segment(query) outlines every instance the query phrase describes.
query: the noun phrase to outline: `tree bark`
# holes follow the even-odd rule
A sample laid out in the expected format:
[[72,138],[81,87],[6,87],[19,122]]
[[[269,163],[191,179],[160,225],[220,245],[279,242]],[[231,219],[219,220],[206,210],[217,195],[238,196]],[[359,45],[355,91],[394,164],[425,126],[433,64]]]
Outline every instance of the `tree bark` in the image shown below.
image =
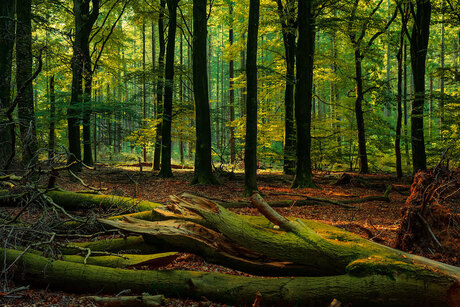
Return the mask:
[[11,84],[13,49],[15,38],[15,24],[14,20],[15,14],[15,4],[14,0],[5,0],[0,2],[0,170],[3,170],[14,151],[14,126],[9,121],[6,115],[6,112],[10,106],[11,102]]
[[175,40],[177,20],[177,10],[178,0],[167,0],[167,3],[169,15],[168,38],[166,54],[165,73],[165,84],[162,131],[161,160],[161,168],[159,173],[159,177],[168,178],[173,176],[171,166],[171,138],[172,116],[173,91],[174,85],[174,72]]
[[[31,0],[16,0],[17,23],[16,42],[16,63],[17,67],[16,76],[17,89],[21,88],[32,75],[32,66],[33,62],[32,55],[32,39],[31,16]],[[34,107],[33,86],[31,82],[24,90],[18,100],[18,117],[20,125],[20,131],[22,146],[22,162],[25,167],[32,163],[32,164],[38,160],[36,153],[38,149],[38,144],[36,134],[36,129]]]
[[166,4],[166,0],[160,0],[160,7],[158,24],[159,50],[158,64],[157,87],[156,114],[157,114],[156,118],[158,122],[156,126],[156,131],[155,144],[153,164],[153,170],[160,170],[161,148],[162,141],[161,139],[162,129],[163,107],[164,81],[164,61],[165,49],[164,24],[164,13]]
[[425,63],[429,38],[429,29],[431,17],[431,4],[430,0],[416,0],[416,10],[410,43],[412,72],[414,80],[414,97],[412,102],[411,123],[412,160],[413,162],[413,172],[426,169],[426,159],[425,144],[423,126],[423,113],[425,98]]
[[[230,163],[235,163],[236,152],[235,143],[235,135],[234,131],[233,122],[235,119],[235,112],[234,103],[235,99],[234,80],[233,82],[234,74],[234,62],[232,57],[229,62],[229,112],[230,117],[229,119],[231,124],[230,127]],[[230,24],[228,36],[229,36],[229,42],[230,46],[233,46],[234,37],[233,3],[229,1],[229,10]]]
[[304,187],[315,187],[311,167],[311,110],[313,90],[313,63],[315,48],[315,31],[314,18],[312,14],[312,2],[308,0],[299,2],[297,20],[299,33],[296,51],[296,58],[297,62],[296,71],[295,106],[295,116],[297,128],[296,131],[297,138],[296,143],[296,173],[292,186],[293,188]]
[[[55,90],[55,75],[53,74],[50,78],[49,84],[50,92],[50,108],[49,129],[48,154],[48,158],[51,160],[54,156],[55,146],[55,135],[56,115],[56,111]],[[52,163],[52,161],[49,162]]]
[[285,129],[284,152],[283,170],[285,174],[295,174],[296,133],[294,126],[294,98],[295,72],[296,32],[295,1],[291,0],[288,0],[284,8],[281,0],[277,0],[278,8],[278,13],[282,27],[283,41],[286,59],[286,79],[284,105],[285,103]]
[[207,0],[194,0],[193,5],[193,46],[192,50],[193,74],[193,84],[195,105],[196,123],[196,140],[195,163],[194,176],[192,180],[192,184],[216,184],[217,181],[212,173],[211,140],[211,129],[209,103],[208,90],[208,82],[206,70],[207,58],[206,52],[207,30]]
[[257,191],[257,183],[256,179],[257,175],[257,112],[258,105],[257,94],[258,89],[257,84],[257,48],[259,21],[260,0],[250,0],[249,9],[248,29],[247,48],[246,74],[247,84],[246,109],[246,127],[245,150],[244,156],[245,176],[245,184],[244,191],[245,195],[251,195],[253,191]]
[[[91,60],[89,56],[89,38],[93,25],[97,19],[99,12],[99,0],[91,0],[92,6],[92,10],[90,13],[90,1],[74,0],[75,35],[73,47],[72,68],[72,84],[70,105],[67,111],[68,128],[69,156],[68,163],[81,160],[80,125],[83,116],[85,120],[84,131],[86,150],[86,156],[87,162],[92,162],[90,135],[90,128],[88,122],[91,112],[88,108],[91,95],[92,72],[91,71]],[[81,170],[81,164],[77,164],[71,169],[76,172]],[[83,92],[83,79],[85,79],[85,89]]]
[[369,172],[368,165],[366,145],[365,131],[364,122],[364,113],[362,109],[363,98],[364,94],[363,91],[362,68],[362,61],[364,57],[361,54],[359,48],[354,51],[355,68],[356,89],[355,112],[356,119],[357,123],[358,137],[358,147],[359,157],[360,173],[366,174]]
[[402,170],[401,145],[401,141],[402,119],[403,115],[402,110],[403,88],[403,54],[405,46],[405,33],[407,25],[408,19],[408,8],[406,4],[403,11],[401,5],[399,5],[399,9],[401,13],[402,17],[402,23],[400,37],[399,47],[397,55],[398,66],[397,85],[397,113],[396,130],[395,143],[396,169],[397,177],[401,179],[403,175]]

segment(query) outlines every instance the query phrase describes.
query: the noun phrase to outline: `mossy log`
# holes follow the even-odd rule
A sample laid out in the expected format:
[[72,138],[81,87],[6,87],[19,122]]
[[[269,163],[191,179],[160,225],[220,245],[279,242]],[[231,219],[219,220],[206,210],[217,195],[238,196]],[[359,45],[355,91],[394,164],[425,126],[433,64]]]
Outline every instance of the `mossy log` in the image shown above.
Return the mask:
[[107,239],[103,240],[84,242],[77,242],[69,243],[63,247],[59,247],[59,251],[63,254],[70,255],[74,254],[78,254],[82,252],[82,250],[101,251],[112,253],[137,254],[147,254],[158,253],[164,251],[164,250],[158,248],[151,244],[146,243],[141,236],[127,236],[129,237],[121,238]]
[[65,261],[69,262],[86,264],[95,265],[106,267],[119,268],[123,268],[139,266],[146,265],[154,268],[166,265],[170,263],[176,259],[179,253],[173,252],[164,253],[147,255],[119,254],[120,255],[111,255],[89,256],[89,257],[77,255],[62,255],[60,258]]
[[78,193],[66,191],[49,191],[47,194],[55,203],[68,210],[76,210],[81,209],[83,205],[91,207],[100,207],[104,209],[115,208],[124,208],[133,211],[144,211],[151,210],[158,207],[162,207],[163,205],[158,203],[132,198],[111,195]]
[[[127,289],[137,293],[147,292],[152,294],[159,293],[173,297],[186,297],[198,299],[206,298],[215,301],[231,304],[249,305],[260,291],[262,305],[286,305],[290,304],[323,306],[330,303],[334,298],[346,304],[350,303],[354,306],[447,306],[445,305],[458,306],[459,302],[460,288],[457,282],[450,277],[433,271],[415,272],[403,274],[395,273],[392,267],[376,259],[368,259],[359,264],[355,263],[355,267],[346,274],[320,277],[295,277],[273,278],[235,276],[217,273],[186,271],[151,271],[116,269],[68,262],[59,260],[55,261],[30,253],[23,254],[20,261],[15,260],[22,254],[18,250],[0,249],[0,256],[9,265],[15,261],[16,280],[25,277],[28,281],[74,291],[114,293]],[[378,271],[370,272],[357,267],[366,268],[370,266],[380,267]]]
[[[127,210],[135,212],[151,210],[158,207],[162,207],[163,205],[158,203],[132,198],[110,195],[99,194],[79,193],[67,191],[56,190],[47,192],[46,195],[50,197],[56,204],[67,210],[79,210],[86,207],[109,209],[112,208],[123,208]],[[21,194],[13,194],[8,190],[0,190],[0,204],[5,206],[12,205],[23,195]]]

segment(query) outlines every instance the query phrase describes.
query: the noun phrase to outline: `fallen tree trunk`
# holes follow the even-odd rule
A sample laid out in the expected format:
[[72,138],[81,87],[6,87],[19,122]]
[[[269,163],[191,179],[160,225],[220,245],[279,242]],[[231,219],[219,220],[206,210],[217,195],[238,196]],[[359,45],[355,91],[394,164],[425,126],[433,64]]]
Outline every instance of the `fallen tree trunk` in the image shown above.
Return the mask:
[[[391,270],[387,271],[384,265],[371,274],[365,270],[351,270],[348,274],[320,277],[270,278],[233,276],[224,274],[187,271],[134,271],[50,260],[40,256],[28,253],[24,254],[19,262],[15,260],[22,252],[8,249],[0,249],[0,256],[9,265],[15,261],[15,278],[20,280],[22,274],[29,280],[37,283],[74,291],[116,293],[125,289],[129,289],[136,293],[162,293],[167,296],[187,297],[198,299],[205,297],[210,300],[233,304],[251,304],[259,291],[262,297],[261,304],[270,305],[285,305],[289,304],[310,305],[325,305],[330,303],[334,298],[344,303],[351,303],[355,306],[412,306],[431,305],[442,306],[446,305],[457,306],[459,302],[460,288],[457,282],[449,277],[432,271],[425,274],[397,274]],[[369,266],[373,261],[364,261]]]
[[[117,208],[123,208],[132,211],[144,211],[151,210],[158,207],[162,207],[163,205],[158,203],[132,198],[110,195],[99,194],[81,193],[53,190],[55,191],[49,191],[45,194],[52,199],[56,204],[67,210],[78,210],[86,207],[97,208],[99,207],[104,209]],[[0,190],[0,205],[6,206],[10,206],[17,202],[20,197],[24,196],[24,194],[13,194],[8,190]]]

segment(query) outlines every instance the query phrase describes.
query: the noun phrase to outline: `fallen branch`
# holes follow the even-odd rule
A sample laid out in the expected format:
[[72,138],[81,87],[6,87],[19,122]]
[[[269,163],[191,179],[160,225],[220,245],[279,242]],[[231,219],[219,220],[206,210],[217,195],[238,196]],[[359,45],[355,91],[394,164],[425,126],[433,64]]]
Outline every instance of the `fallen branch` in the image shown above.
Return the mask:
[[[106,191],[109,189],[107,188],[96,188],[91,186],[87,184],[79,177],[74,173],[73,173],[71,169],[68,169],[69,174],[74,178],[80,182],[80,184],[89,189],[95,191]],[[76,162],[77,161],[73,161],[71,164],[74,162]]]

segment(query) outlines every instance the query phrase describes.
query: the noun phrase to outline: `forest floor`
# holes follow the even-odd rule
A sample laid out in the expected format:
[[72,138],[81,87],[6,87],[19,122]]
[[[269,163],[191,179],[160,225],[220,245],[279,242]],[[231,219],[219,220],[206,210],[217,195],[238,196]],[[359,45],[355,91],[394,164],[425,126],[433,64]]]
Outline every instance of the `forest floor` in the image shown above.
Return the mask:
[[[369,187],[353,184],[334,186],[341,173],[319,172],[313,175],[318,188],[314,189],[289,189],[293,178],[280,172],[266,171],[258,171],[258,188],[266,201],[293,200],[293,206],[275,209],[284,216],[310,219],[333,225],[388,246],[393,246],[401,218],[401,209],[408,195],[412,178],[407,177],[398,181],[394,175],[377,174],[373,175],[359,175],[373,185]],[[108,188],[102,193],[137,198],[165,204],[169,202],[169,195],[188,192],[226,201],[248,201],[243,195],[244,173],[223,174],[218,178],[222,185],[215,186],[189,185],[193,175],[193,169],[173,169],[174,177],[166,179],[158,178],[149,165],[144,165],[141,173],[139,166],[118,166],[98,165],[96,170],[83,170],[79,177],[88,185],[98,188]],[[39,306],[91,306],[90,302],[81,296],[73,294],[35,288],[29,290],[18,292],[15,297],[5,298],[5,293],[0,292],[0,305],[28,306],[32,304]],[[302,199],[302,195],[339,200],[376,195],[383,196],[386,185],[392,185],[395,189],[389,194],[391,202],[373,201],[353,204],[355,210],[325,203],[320,203],[312,205],[296,206],[294,201]],[[231,274],[248,275],[216,265],[208,264],[201,257],[184,253],[173,262],[161,269],[172,269],[213,271]],[[76,191],[87,189],[63,172],[57,180],[57,185],[65,190]],[[460,258],[427,251],[423,256],[460,267]],[[169,301],[168,306],[222,306],[205,300],[202,302],[174,299]],[[260,215],[257,209],[252,208],[230,209],[240,214],[253,215]],[[17,288],[22,284],[14,284]]]

